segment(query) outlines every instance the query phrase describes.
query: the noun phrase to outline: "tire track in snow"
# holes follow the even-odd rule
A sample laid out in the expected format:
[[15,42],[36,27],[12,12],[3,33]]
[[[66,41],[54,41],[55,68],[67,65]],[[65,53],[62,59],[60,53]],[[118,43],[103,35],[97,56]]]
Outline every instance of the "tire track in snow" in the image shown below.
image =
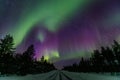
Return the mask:
[[55,78],[57,77],[58,73],[59,72],[55,72],[55,73],[45,79],[46,80],[57,80]]
[[[74,80],[65,74],[66,73],[61,72],[62,75],[66,77],[64,78],[67,78],[69,80]],[[80,80],[87,80],[85,79],[84,79],[81,77],[80,76]]]
[[65,80],[61,78],[63,78],[63,77],[67,79],[68,80],[72,80],[72,79],[62,72],[61,71],[59,75],[60,79],[61,80]]

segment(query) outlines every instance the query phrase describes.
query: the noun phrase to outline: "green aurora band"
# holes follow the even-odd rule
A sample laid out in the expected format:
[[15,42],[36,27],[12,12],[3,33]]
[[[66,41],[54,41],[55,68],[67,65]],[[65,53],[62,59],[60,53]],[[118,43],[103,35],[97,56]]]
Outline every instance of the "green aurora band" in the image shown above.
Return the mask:
[[[53,0],[49,2],[45,1],[44,3],[44,0],[41,4],[40,0],[36,0],[36,3],[34,0],[29,0],[31,1],[27,2],[24,3],[22,13],[20,15],[19,19],[16,24],[17,28],[14,29],[11,34],[12,34],[15,40],[15,46],[18,46],[23,40],[27,34],[31,29],[33,27],[37,24],[38,24],[42,23],[45,27],[46,28],[50,31],[54,32],[59,29],[60,25],[64,21],[68,19],[72,16],[73,16],[75,11],[81,8],[81,10],[91,1],[87,0]],[[33,6],[33,1],[34,1],[35,4]]]

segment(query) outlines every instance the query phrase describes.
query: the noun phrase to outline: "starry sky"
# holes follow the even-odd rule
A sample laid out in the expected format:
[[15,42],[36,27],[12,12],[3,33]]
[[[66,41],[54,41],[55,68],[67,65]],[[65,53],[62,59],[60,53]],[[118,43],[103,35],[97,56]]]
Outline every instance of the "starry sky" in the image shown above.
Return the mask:
[[36,52],[35,56],[38,60],[42,57],[40,56],[45,56],[45,59],[51,62],[54,62],[56,66],[60,67],[61,66],[70,64],[76,62],[82,57],[90,57],[90,55],[93,51],[95,49],[99,49],[101,45],[102,46],[111,45],[114,39],[115,40],[120,41],[120,1],[118,0],[0,0],[0,38],[2,38],[7,34],[11,34],[14,38],[14,43],[15,43],[14,47],[16,47],[16,52],[21,53],[26,50],[29,45],[34,44]]

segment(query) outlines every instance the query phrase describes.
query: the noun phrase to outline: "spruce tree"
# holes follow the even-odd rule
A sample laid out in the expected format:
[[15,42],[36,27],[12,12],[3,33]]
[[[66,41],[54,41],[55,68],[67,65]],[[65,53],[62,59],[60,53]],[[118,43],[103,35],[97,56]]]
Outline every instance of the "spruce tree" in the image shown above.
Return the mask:
[[13,71],[14,69],[13,70],[14,65],[13,64],[14,59],[13,56],[15,48],[12,46],[14,46],[13,37],[9,35],[7,35],[2,39],[0,39],[0,70],[1,74],[7,74],[15,72]]

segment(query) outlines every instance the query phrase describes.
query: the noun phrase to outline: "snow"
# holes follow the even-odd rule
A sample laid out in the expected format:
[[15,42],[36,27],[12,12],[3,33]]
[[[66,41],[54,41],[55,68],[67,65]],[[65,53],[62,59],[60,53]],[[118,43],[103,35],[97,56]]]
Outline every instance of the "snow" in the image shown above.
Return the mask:
[[35,75],[20,76],[12,76],[4,77],[0,77],[0,80],[120,80],[119,76],[117,77],[118,76],[114,76],[106,75],[108,76],[105,75],[88,73],[80,73],[70,72],[57,70],[56,71],[52,71],[47,73]]

